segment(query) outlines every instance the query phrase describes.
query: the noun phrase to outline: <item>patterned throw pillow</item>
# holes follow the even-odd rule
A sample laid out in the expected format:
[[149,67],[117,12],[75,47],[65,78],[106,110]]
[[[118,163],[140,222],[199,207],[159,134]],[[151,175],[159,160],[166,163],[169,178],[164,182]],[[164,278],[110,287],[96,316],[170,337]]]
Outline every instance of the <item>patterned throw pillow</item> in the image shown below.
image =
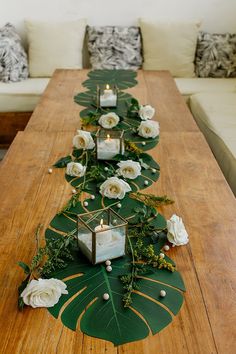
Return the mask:
[[227,77],[236,77],[236,34],[212,34],[204,32],[200,32],[198,38],[197,49],[196,54],[195,67],[196,75],[200,77],[214,77],[218,78]]
[[7,82],[15,82],[23,80],[27,78],[29,74],[28,73],[28,69],[27,56],[23,47],[21,43],[21,39],[17,33],[15,27],[8,22],[4,27],[0,28],[0,81]]
[[140,68],[142,64],[141,47],[141,39],[140,32],[138,27],[125,27],[105,26],[103,27],[88,27],[88,50],[90,54],[90,62],[93,69],[127,69],[136,70]]

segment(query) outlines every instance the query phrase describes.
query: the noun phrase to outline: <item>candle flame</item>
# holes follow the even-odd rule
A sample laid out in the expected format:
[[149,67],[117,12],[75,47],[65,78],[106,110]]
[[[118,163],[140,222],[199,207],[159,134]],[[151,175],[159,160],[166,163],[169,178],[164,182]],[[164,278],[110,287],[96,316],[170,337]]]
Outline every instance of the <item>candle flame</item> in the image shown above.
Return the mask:
[[106,84],[106,90],[109,90],[110,88],[109,84]]
[[103,219],[101,219],[100,224],[101,228],[103,228]]

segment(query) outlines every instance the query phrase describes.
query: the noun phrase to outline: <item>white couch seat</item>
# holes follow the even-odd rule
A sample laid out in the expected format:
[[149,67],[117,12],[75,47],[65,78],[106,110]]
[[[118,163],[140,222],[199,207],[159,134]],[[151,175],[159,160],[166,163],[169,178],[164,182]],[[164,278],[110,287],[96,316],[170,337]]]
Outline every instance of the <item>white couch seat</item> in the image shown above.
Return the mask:
[[32,112],[37,104],[39,100],[49,81],[49,78],[30,78],[21,82],[11,83],[6,83],[0,82],[0,112]]
[[209,92],[214,93],[236,92],[236,78],[180,78],[175,78],[175,81],[178,88],[181,94],[182,94],[186,101],[188,101],[191,95],[199,93]]
[[191,96],[190,101],[190,107],[193,114],[199,127],[205,136],[230,186],[236,197],[236,93],[202,93]]

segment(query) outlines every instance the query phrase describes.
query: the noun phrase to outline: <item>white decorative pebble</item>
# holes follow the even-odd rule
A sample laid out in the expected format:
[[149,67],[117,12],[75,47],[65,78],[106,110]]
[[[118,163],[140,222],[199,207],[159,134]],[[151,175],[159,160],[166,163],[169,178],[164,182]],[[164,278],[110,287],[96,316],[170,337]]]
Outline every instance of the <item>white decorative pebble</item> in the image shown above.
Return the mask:
[[106,260],[105,264],[108,266],[112,265],[111,264],[111,261],[110,260]]
[[72,194],[76,194],[77,193],[76,189],[73,189],[72,192]]
[[162,248],[166,251],[169,251],[170,248],[169,245],[166,245]]
[[164,298],[166,295],[166,291],[165,290],[161,290],[160,292],[160,296]]
[[146,186],[149,184],[148,180],[145,180],[144,183]]
[[107,273],[108,272],[111,272],[112,270],[112,268],[109,264],[106,268]]
[[92,194],[90,197],[91,200],[94,200],[95,198],[94,194],[93,196]]
[[121,203],[118,203],[117,206],[117,208],[121,208],[122,204],[121,206]]
[[108,172],[107,171],[109,170],[108,167],[104,167],[104,171]]
[[146,142],[142,142],[142,145],[145,146],[146,144]]
[[50,167],[48,170],[49,175],[50,173],[51,175],[53,171]]
[[88,206],[88,202],[86,201],[83,203],[86,208]]
[[108,293],[104,293],[103,295],[103,299],[107,301],[108,299],[109,301],[109,294]]
[[164,253],[161,253],[160,252],[159,257],[163,259],[165,256],[165,254]]
[[156,169],[153,168],[152,171],[153,174],[156,173]]

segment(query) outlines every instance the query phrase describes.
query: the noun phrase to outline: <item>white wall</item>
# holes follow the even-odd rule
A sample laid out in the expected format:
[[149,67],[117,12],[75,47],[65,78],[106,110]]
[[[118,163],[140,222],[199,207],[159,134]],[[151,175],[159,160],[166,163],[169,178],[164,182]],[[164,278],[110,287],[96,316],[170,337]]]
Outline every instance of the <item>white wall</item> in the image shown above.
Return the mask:
[[88,18],[88,24],[95,25],[130,25],[137,24],[137,18],[142,17],[165,20],[178,19],[193,19],[202,20],[202,28],[212,32],[225,32],[227,31],[236,33],[236,0],[0,0],[0,25],[4,25],[8,21],[16,25],[21,32],[24,32],[23,18],[51,19],[71,19],[83,17]]

